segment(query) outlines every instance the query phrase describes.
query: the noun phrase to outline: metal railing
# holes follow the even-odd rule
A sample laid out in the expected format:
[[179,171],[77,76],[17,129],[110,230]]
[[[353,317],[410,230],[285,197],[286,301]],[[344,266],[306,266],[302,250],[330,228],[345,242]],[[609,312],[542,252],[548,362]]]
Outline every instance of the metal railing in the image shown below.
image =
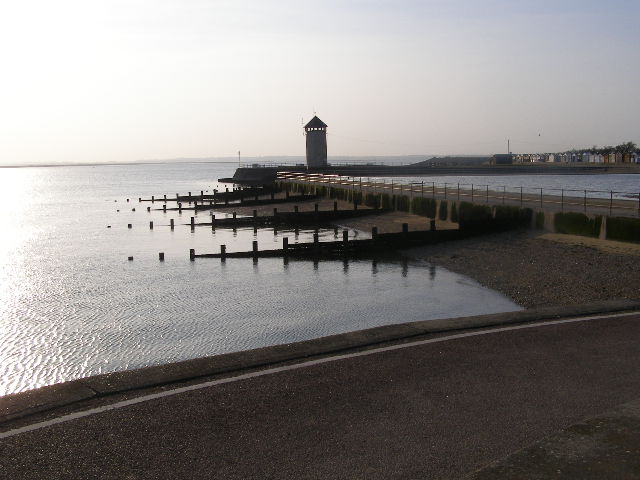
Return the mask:
[[[381,181],[367,177],[353,177],[337,175],[315,174],[296,172],[278,172],[278,180],[291,180],[315,185],[320,184],[358,190],[368,193],[386,193],[443,199],[462,200],[469,200],[473,203],[502,204],[543,207],[547,205],[559,207],[562,211],[566,208],[572,211],[595,209],[608,210],[611,215],[614,210],[632,211],[640,217],[640,192],[630,192],[607,190],[513,186],[464,183],[417,182],[405,183],[385,179]],[[625,195],[628,199],[618,198]]]

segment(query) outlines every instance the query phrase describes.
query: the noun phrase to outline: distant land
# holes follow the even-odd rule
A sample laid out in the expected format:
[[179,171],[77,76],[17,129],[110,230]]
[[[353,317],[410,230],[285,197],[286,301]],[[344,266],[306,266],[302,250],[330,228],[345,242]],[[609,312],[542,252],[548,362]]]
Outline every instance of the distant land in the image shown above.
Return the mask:
[[[288,164],[286,165],[306,164],[306,156],[253,156],[241,157],[238,163],[238,157],[186,157],[163,159],[147,159],[128,161],[100,162],[66,162],[44,163],[26,163],[22,164],[0,163],[0,168],[52,167],[71,166],[125,165],[144,164],[191,163],[223,163],[248,165]],[[391,164],[413,164],[427,161],[436,164],[448,163],[453,159],[460,164],[477,164],[488,159],[489,155],[481,156],[466,155],[454,156],[439,156],[424,155],[370,156],[328,156],[328,162],[335,165],[356,163]]]

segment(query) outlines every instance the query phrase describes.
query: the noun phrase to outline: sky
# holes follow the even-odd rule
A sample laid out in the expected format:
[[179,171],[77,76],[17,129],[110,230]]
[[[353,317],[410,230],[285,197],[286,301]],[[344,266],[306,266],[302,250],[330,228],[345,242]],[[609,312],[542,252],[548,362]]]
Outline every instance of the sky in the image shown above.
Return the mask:
[[312,2],[299,0],[0,0],[0,164],[127,162],[156,159],[247,156],[305,155],[302,125],[316,113],[328,126],[328,155],[417,155],[486,154],[506,152],[508,138],[513,152],[547,152],[632,141],[640,144],[640,3],[636,0],[523,0],[329,0]]

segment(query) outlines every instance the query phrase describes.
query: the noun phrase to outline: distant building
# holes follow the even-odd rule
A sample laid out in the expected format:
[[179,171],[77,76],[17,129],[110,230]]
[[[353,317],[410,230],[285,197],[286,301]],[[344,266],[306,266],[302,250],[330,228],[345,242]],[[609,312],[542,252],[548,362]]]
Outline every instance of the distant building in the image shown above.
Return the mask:
[[490,160],[490,164],[495,165],[509,165],[513,164],[513,154],[496,154],[492,156]]
[[312,168],[327,167],[327,150],[326,133],[327,125],[316,116],[314,116],[304,127],[306,138],[306,159],[308,168]]

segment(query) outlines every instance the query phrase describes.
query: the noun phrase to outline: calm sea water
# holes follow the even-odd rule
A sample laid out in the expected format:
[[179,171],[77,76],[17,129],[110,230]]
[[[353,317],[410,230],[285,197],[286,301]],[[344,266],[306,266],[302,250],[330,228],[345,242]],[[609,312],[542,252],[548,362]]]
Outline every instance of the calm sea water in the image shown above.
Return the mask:
[[[193,213],[146,211],[147,203],[138,203],[136,198],[216,189],[216,179],[233,174],[235,164],[178,164],[0,169],[0,197],[4,207],[1,212],[0,285],[0,395],[96,374],[300,340],[392,323],[515,310],[520,308],[505,297],[459,275],[421,261],[371,262],[314,262],[262,259],[256,264],[246,259],[188,261],[188,249],[195,248],[197,252],[218,252],[220,244],[228,244],[228,251],[249,249],[256,237],[262,248],[277,248],[286,234],[294,242],[294,232],[240,230],[232,232],[201,227],[192,231],[186,224]],[[301,231],[297,241],[310,241],[312,232]],[[324,231],[320,239],[333,239],[333,231]],[[176,218],[176,228],[171,232],[168,219]],[[159,251],[165,252],[166,262],[158,262]],[[148,221],[154,221],[156,227],[150,231]]]

